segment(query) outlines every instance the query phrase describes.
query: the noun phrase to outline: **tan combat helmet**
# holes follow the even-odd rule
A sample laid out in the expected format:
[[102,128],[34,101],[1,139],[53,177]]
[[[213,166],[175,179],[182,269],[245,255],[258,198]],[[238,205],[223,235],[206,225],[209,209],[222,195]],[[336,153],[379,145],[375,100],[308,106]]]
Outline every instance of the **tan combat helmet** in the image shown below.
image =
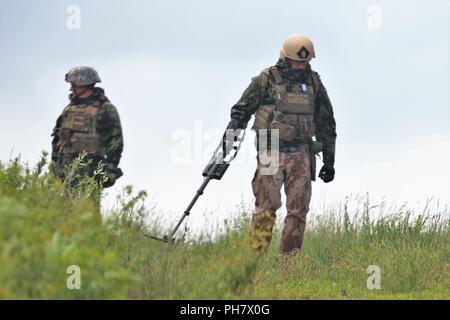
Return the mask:
[[307,37],[299,34],[295,34],[290,36],[286,39],[280,52],[280,57],[283,61],[286,57],[287,58],[298,61],[309,61],[315,57],[315,53],[314,46],[311,40]]

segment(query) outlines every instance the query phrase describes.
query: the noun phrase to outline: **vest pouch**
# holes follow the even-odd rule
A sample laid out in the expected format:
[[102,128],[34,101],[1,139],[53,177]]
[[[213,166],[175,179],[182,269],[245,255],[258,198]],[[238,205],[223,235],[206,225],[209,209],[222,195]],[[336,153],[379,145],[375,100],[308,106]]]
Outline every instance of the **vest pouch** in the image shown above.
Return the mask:
[[264,105],[259,108],[255,114],[255,120],[252,129],[256,131],[260,129],[268,129],[273,118],[273,114],[275,107],[276,106],[270,105]]
[[78,132],[74,132],[71,138],[71,142],[69,146],[65,148],[66,153],[74,154],[84,152],[91,156],[96,156],[103,157],[105,154],[104,148],[100,144],[100,138],[96,135],[88,135]]
[[60,128],[57,133],[58,139],[57,143],[57,147],[62,148],[69,144],[72,135],[72,131],[68,129],[64,129]]
[[298,117],[296,125],[297,130],[300,137],[310,137],[315,135],[315,131],[314,116],[312,115],[298,115]]
[[313,112],[311,100],[308,94],[304,93],[299,93],[289,92],[285,94],[285,97],[279,107],[279,110],[285,113],[291,113],[295,114],[302,113],[311,113]]
[[274,118],[270,126],[270,129],[278,129],[279,131],[279,138],[282,140],[289,142],[294,140],[297,136],[297,131],[295,127],[295,121],[291,121],[293,120],[288,116],[278,111],[274,111]]
[[63,122],[61,126],[63,128],[68,128],[71,130],[81,132],[89,132],[94,125],[93,120],[94,122],[93,115],[90,114],[86,112],[90,109],[86,108],[86,111],[71,111]]
[[312,140],[310,143],[310,149],[313,154],[317,154],[323,150],[323,144],[320,142]]

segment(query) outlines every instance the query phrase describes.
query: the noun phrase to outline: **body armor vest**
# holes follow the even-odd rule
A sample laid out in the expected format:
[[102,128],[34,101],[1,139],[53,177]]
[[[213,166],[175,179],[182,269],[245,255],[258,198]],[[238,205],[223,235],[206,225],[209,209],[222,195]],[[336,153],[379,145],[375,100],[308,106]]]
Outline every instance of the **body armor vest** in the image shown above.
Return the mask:
[[57,133],[59,140],[58,139],[59,152],[63,154],[78,154],[84,151],[90,156],[105,157],[105,150],[102,145],[99,133],[97,131],[97,118],[99,110],[100,110],[101,102],[91,102],[86,105],[82,104],[78,105],[69,105],[64,111],[59,128]]
[[[316,97],[315,88],[318,84],[311,71],[311,83],[295,83],[284,80],[276,67],[272,67],[264,70],[260,77],[261,99],[261,105],[258,109],[255,115],[255,121],[252,129],[256,130],[263,129],[278,129],[280,139],[289,142],[310,140],[315,134],[314,114]],[[264,104],[264,98],[269,84],[273,86],[274,104]]]

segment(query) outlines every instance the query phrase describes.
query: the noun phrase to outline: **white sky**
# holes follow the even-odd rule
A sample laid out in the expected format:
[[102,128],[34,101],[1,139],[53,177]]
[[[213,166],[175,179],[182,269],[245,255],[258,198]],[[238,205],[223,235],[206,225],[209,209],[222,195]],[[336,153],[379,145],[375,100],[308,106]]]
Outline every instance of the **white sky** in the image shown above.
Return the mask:
[[[57,117],[67,103],[68,85],[63,81],[66,71],[75,65],[92,65],[99,71],[106,94],[118,108],[124,130],[125,148],[120,166],[126,174],[108,193],[104,206],[109,207],[122,186],[130,184],[149,193],[151,201],[167,217],[176,217],[182,213],[202,181],[201,172],[216,144],[217,136],[228,124],[230,107],[237,101],[252,77],[275,62],[284,37],[293,33],[305,33],[315,41],[316,57],[311,66],[320,73],[334,107],[338,132],[335,181],[326,185],[320,181],[314,183],[312,207],[318,209],[344,200],[345,196],[369,192],[376,203],[383,198],[392,203],[408,202],[409,206],[419,208],[432,196],[447,204],[450,199],[450,173],[446,166],[450,159],[449,48],[449,1],[250,1],[41,1],[37,2],[5,0],[0,3],[0,68],[0,161],[20,154],[23,160],[36,164],[42,149],[50,150],[50,134]],[[201,225],[204,217],[220,220],[233,211],[242,199],[251,206],[253,201],[250,183],[256,167],[253,134],[249,132],[236,162],[229,169],[222,181],[213,181],[194,209],[190,224]],[[191,143],[185,146],[191,153],[191,162],[177,165],[173,155],[181,143],[176,138],[183,132],[191,136]],[[79,5],[82,28],[70,31],[66,25],[69,16],[66,12],[68,5]],[[367,25],[372,11],[369,6],[377,6],[380,16],[379,29],[372,29]]]

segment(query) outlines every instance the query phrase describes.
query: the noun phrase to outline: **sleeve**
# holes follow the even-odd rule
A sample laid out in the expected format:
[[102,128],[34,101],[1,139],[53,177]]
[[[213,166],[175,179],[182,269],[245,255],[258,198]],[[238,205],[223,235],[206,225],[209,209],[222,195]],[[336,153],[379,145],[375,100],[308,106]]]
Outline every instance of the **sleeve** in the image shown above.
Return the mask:
[[316,73],[319,85],[316,101],[316,111],[315,115],[316,129],[316,139],[323,144],[323,162],[334,167],[335,157],[335,147],[337,134],[336,133],[336,124],[333,111],[333,108],[325,87],[320,79],[319,75]]
[[98,124],[98,129],[104,148],[105,146],[106,160],[107,162],[115,167],[118,167],[122,153],[123,149],[123,140],[122,129],[119,115],[116,108],[113,104],[107,102],[102,105],[102,109],[99,113]]
[[229,124],[227,128],[230,129],[245,128],[247,125],[251,117],[256,111],[260,105],[261,95],[259,76],[252,78],[250,85],[246,89],[239,100],[231,109],[231,119]]
[[58,144],[59,140],[58,133],[63,115],[62,113],[57,119],[55,127],[54,127],[51,135],[52,139],[52,143],[51,161],[56,162],[59,151],[59,147]]

